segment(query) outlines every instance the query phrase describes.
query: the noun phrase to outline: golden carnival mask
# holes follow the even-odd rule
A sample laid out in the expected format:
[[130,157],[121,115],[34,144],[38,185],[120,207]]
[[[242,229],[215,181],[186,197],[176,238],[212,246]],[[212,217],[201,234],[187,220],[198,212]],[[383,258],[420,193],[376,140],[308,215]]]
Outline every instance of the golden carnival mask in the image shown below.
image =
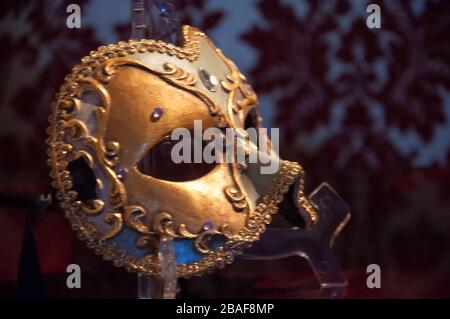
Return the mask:
[[[234,257],[256,240],[265,229],[291,185],[295,185],[294,202],[303,212],[307,227],[316,223],[317,215],[303,193],[303,170],[297,163],[280,160],[274,150],[265,155],[280,164],[274,174],[260,174],[261,163],[243,165],[236,163],[195,164],[189,165],[174,164],[168,156],[172,145],[168,138],[173,130],[180,127],[193,129],[194,120],[202,120],[203,130],[210,127],[242,129],[261,126],[257,97],[236,66],[218,50],[203,32],[185,25],[182,29],[183,43],[180,47],[160,41],[150,40],[131,41],[100,47],[82,60],[66,78],[53,104],[48,131],[48,153],[53,187],[57,188],[57,196],[73,228],[87,245],[106,259],[129,270],[147,275],[160,276],[162,271],[157,252],[158,243],[166,236],[174,239],[177,277],[197,275],[232,262]],[[250,147],[258,151],[258,145],[251,143]]]

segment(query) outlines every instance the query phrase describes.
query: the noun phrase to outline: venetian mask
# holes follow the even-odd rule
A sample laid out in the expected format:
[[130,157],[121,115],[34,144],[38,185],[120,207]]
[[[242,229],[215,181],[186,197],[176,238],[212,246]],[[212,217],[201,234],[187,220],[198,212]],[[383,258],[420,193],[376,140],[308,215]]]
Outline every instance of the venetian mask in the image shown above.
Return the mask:
[[[235,128],[239,139],[247,139],[245,129],[262,127],[257,96],[232,61],[226,58],[204,33],[185,25],[182,29],[183,42],[180,46],[149,39],[124,42],[101,47],[84,57],[66,78],[54,102],[50,119],[48,146],[50,173],[62,207],[73,228],[87,245],[108,260],[131,271],[156,276],[161,275],[161,266],[157,253],[162,238],[172,238],[174,247],[177,277],[198,275],[230,262],[263,233],[291,185],[295,186],[293,202],[303,211],[307,226],[312,226],[318,217],[303,193],[303,170],[299,164],[281,160],[272,148],[267,152],[260,151],[261,142],[247,144],[246,152],[254,151],[278,166],[272,173],[261,173],[264,160],[244,164],[234,162],[175,164],[170,156],[174,144],[170,137],[174,129],[182,127],[193,131],[195,121],[201,121],[203,130],[210,128]],[[264,142],[270,143],[267,135]]]

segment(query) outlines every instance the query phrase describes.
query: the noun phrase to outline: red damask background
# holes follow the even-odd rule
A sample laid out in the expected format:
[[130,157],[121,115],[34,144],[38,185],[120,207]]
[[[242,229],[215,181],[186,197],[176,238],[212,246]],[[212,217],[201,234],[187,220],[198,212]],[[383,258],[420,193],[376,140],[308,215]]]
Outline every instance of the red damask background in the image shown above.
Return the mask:
[[[247,76],[262,102],[261,108],[267,126],[279,127],[281,132],[280,151],[283,158],[299,161],[307,171],[307,188],[311,190],[325,180],[346,200],[352,210],[352,219],[336,242],[335,250],[349,281],[349,287],[341,295],[348,297],[450,297],[450,41],[450,1],[377,1],[381,9],[382,29],[368,29],[365,22],[367,1],[333,0],[320,1],[308,0],[295,1],[279,0],[225,1],[180,0],[174,1],[181,21],[206,31]],[[0,146],[0,296],[14,297],[18,291],[17,278],[28,204],[38,193],[46,191],[48,184],[44,139],[51,99],[67,73],[87,52],[108,41],[126,40],[129,36],[127,1],[16,1],[3,1],[0,13],[1,73]],[[136,287],[133,275],[112,267],[78,243],[60,211],[54,210],[38,219],[33,230],[39,258],[45,295],[52,297],[134,297]],[[218,297],[318,297],[317,293],[299,288],[311,286],[313,275],[303,260],[292,258],[275,262],[240,261],[213,275],[191,281],[184,289],[185,296]],[[85,266],[84,289],[69,292],[65,287],[65,266],[74,261]],[[94,16],[79,29],[65,28],[66,8],[69,3],[79,3],[83,14]],[[383,273],[381,290],[370,290],[365,286],[366,266],[373,263],[380,264]]]

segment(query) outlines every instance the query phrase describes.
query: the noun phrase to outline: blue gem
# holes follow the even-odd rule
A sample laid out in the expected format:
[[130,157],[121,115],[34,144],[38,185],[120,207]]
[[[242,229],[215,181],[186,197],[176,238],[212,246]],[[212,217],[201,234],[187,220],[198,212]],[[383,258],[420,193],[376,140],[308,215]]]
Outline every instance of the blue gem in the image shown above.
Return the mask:
[[208,221],[203,224],[203,228],[205,231],[212,230],[214,226],[212,222],[210,221]]
[[158,121],[162,116],[164,112],[162,108],[158,107],[154,109],[151,115],[151,121],[154,122]]
[[160,10],[160,11],[162,14],[166,14],[168,11],[169,10],[165,7],[161,7]]
[[116,174],[119,179],[120,180],[122,181],[126,179],[127,173],[127,169],[123,168],[124,167],[120,167],[115,170]]

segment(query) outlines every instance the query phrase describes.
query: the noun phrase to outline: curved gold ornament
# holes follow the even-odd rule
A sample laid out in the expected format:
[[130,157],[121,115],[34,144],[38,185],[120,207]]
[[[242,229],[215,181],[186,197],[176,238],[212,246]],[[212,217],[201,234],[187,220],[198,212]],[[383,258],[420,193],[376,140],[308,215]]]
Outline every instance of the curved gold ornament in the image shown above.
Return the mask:
[[304,172],[301,167],[301,173],[299,177],[298,176],[298,181],[296,187],[296,193],[295,203],[298,208],[302,207],[306,211],[307,215],[305,219],[307,229],[311,229],[317,224],[318,220],[318,214],[315,208],[304,193]]
[[175,222],[174,224],[172,215],[164,212],[161,212],[154,217],[153,224],[153,228],[156,233],[163,235],[167,235],[174,238],[178,238],[182,237],[187,238],[196,238],[200,233],[193,233],[187,230],[187,226],[185,224],[181,224],[177,227],[175,227]]
[[119,233],[122,228],[123,221],[122,220],[122,215],[119,213],[106,213],[104,219],[105,223],[112,225],[112,229],[101,236],[100,235],[100,240],[106,240],[114,237]]
[[196,80],[193,75],[169,63],[163,63],[163,70],[154,69],[143,63],[135,60],[124,57],[119,58],[111,58],[105,61],[100,67],[102,69],[108,69],[111,74],[106,79],[110,79],[112,75],[120,69],[120,67],[127,66],[134,66],[143,69],[162,78],[177,87],[186,90],[199,98],[207,105],[211,115],[217,120],[219,127],[227,127],[226,117],[222,112],[220,107],[204,93],[195,87]]
[[206,253],[204,254],[211,252],[210,246],[209,248],[207,244],[208,238],[208,237],[214,235],[221,235],[222,233],[216,230],[209,230],[201,233],[196,239],[194,243],[197,250],[201,252],[202,253]]
[[155,250],[157,246],[157,241],[154,236],[145,235],[138,238],[138,239],[136,242],[136,246],[140,248],[149,248],[153,250]]
[[195,77],[191,74],[180,68],[179,68],[172,64],[168,63],[164,63],[163,66],[163,70],[165,70],[161,73],[163,74],[168,78],[181,85],[193,86],[195,85],[197,81]]
[[129,206],[124,208],[124,221],[126,225],[142,234],[150,234],[152,233],[148,227],[144,225],[140,219],[146,215],[145,211],[142,207],[138,206]]
[[85,214],[88,215],[96,215],[100,214],[102,209],[103,209],[105,204],[102,200],[98,199],[97,199],[87,202],[89,203],[84,203],[80,201],[76,201],[80,206],[81,211]]
[[86,125],[82,122],[78,120],[74,119],[71,119],[64,123],[63,129],[67,131],[67,132],[75,141],[78,140],[85,138],[87,134],[87,130]]
[[246,197],[245,196],[239,189],[234,186],[229,186],[224,189],[225,194],[232,204],[236,211],[241,211],[246,207],[247,207]]

